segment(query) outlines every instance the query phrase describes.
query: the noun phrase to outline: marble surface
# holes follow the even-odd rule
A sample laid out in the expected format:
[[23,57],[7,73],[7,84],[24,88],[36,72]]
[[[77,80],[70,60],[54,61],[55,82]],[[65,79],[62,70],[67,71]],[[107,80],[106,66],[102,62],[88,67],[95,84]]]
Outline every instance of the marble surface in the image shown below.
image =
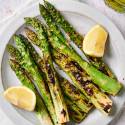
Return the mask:
[[[5,27],[4,23],[5,24],[6,24],[13,18],[14,18],[15,13],[21,12],[20,11],[20,10],[30,4],[32,4],[37,1],[39,0],[0,0],[0,34],[1,32]],[[103,13],[113,21],[119,29],[123,35],[125,39],[125,14],[120,14],[114,11],[106,6],[105,5],[103,0],[80,0],[78,1],[83,2],[90,5],[91,6],[96,8]],[[7,117],[6,116],[3,112],[1,108],[0,109],[0,125],[14,125],[14,123]],[[125,110],[123,110],[122,112],[116,120],[114,120],[112,124],[109,125],[124,125],[125,123]],[[77,1],[79,0],[75,0]],[[123,108],[125,109],[125,107]]]

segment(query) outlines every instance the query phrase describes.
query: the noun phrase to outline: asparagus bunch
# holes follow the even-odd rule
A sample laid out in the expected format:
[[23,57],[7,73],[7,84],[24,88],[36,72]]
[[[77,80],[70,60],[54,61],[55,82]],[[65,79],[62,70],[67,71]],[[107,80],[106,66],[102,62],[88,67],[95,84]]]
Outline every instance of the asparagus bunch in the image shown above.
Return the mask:
[[[54,21],[61,26],[68,35],[73,42],[82,50],[83,36],[78,33],[73,27],[64,17],[52,4],[44,0],[44,3],[45,7],[42,5],[40,5],[40,12],[43,17],[49,26],[52,31],[52,28],[54,32],[54,29],[51,25],[50,27],[50,23],[52,25],[54,24],[52,22]],[[114,74],[107,65],[103,62],[102,58],[91,57],[87,55],[86,56],[91,63],[101,71],[112,78],[116,79],[115,75]],[[57,33],[59,29],[60,28],[56,29],[56,30],[55,34],[59,36],[60,39],[60,36],[62,37],[63,36],[57,34]],[[64,40],[63,41],[64,43]]]
[[52,98],[55,108],[56,113],[58,120],[59,123],[64,123],[69,121],[69,118],[67,109],[66,105],[64,101],[63,95],[60,88],[58,78],[56,77],[56,73],[54,68],[53,63],[50,52],[49,43],[47,41],[47,35],[45,31],[45,29],[38,19],[34,18],[26,18],[27,22],[26,23],[31,26],[35,29],[37,34],[39,38],[39,43],[38,41],[34,41],[34,44],[38,46],[42,52],[43,54],[43,60],[44,72],[46,76],[48,83],[49,88]]
[[72,49],[62,42],[60,40],[54,33],[48,30],[49,38],[50,43],[53,48],[59,52],[70,57],[73,61],[77,62],[86,73],[90,76],[92,81],[102,90],[112,95],[116,95],[120,90],[122,87],[121,83],[118,82],[118,81],[107,76],[95,68],[95,67],[88,63],[84,60]]
[[[80,93],[78,89],[66,80],[63,78],[59,76],[59,78],[61,85],[62,89],[64,93],[65,100],[68,107],[68,109],[69,115],[72,120],[76,122],[78,122],[82,121],[88,112],[92,107],[91,103],[88,100],[85,96]],[[39,56],[31,44],[32,43],[27,42],[27,48],[29,48],[32,56],[34,59],[34,60],[40,68],[42,71],[43,69],[43,62],[42,58],[39,57]],[[38,41],[39,41],[39,40],[36,33],[29,29],[30,28],[25,28],[25,32],[29,40],[33,42],[33,43]]]
[[[110,112],[112,105],[112,103],[110,99],[104,94],[99,91],[91,82],[88,78],[89,76],[87,74],[83,75],[84,72],[82,70],[82,76],[80,77],[84,77],[83,78],[88,80],[86,84],[86,86],[84,89],[83,86],[85,83],[83,83],[75,78],[76,77],[72,75],[72,72],[81,72],[78,70],[80,69],[74,66],[73,60],[71,63],[73,63],[73,65],[69,66],[68,66],[67,62],[69,59],[68,57],[64,58],[63,58],[64,56],[60,54],[60,52],[55,51],[57,50],[52,49],[52,53],[57,64],[61,67],[63,66],[63,68],[62,69],[67,72],[67,74],[71,77],[73,81],[76,85],[86,96],[87,97],[88,97],[95,106],[103,112],[108,113]],[[64,92],[69,98],[73,100],[73,99],[76,100],[74,99],[78,100],[76,102],[77,104],[76,105],[80,108],[82,108],[82,104],[80,104],[81,100],[83,102],[79,97],[83,98],[83,97],[80,93],[79,90],[74,87],[67,82],[65,80],[61,85],[64,90]],[[32,31],[29,28],[28,30],[27,28],[26,33],[28,37],[32,42],[35,41],[38,43],[40,41],[36,34]],[[92,90],[92,94],[90,93]],[[84,102],[85,100],[85,96],[84,98]],[[101,100],[105,100],[104,102]],[[53,37],[52,35],[51,37]],[[77,64],[76,62],[75,64]],[[66,71],[65,69],[66,67]],[[66,88],[68,89],[65,89]]]
[[[31,80],[29,80],[33,78],[30,78],[27,74],[29,73],[27,72],[26,71],[26,70],[22,68],[20,64],[16,62],[19,62],[18,58],[16,58],[16,61],[11,60],[10,63],[11,68],[14,70],[18,78],[19,78],[23,85],[24,85],[32,89],[33,91],[34,89],[34,88],[32,84],[33,84]],[[71,102],[67,100],[68,111],[71,119],[76,122],[80,122],[84,119],[85,113],[80,110],[76,105],[72,103],[72,100]],[[37,98],[37,102],[35,111],[37,112],[37,115],[41,122],[44,124],[46,122],[48,122],[48,124],[46,125],[52,125],[49,122],[50,122],[49,117],[48,119],[47,116],[47,115],[45,111],[46,109],[46,107],[42,105],[42,100],[41,98],[37,96],[37,91],[35,88],[35,93]],[[33,46],[28,42],[26,42],[27,46],[30,50],[32,56],[35,60],[37,64],[41,69],[42,67],[43,66],[39,63],[43,61],[42,59],[35,50]],[[19,51],[18,53],[17,49],[10,45],[8,45],[8,50],[13,57],[14,59],[16,55],[19,55]],[[14,50],[15,50],[15,53],[11,53],[13,52],[12,51],[14,52]],[[47,118],[47,120],[49,121],[46,121],[45,117],[46,118]],[[45,118],[44,119],[40,119],[41,118]],[[14,49],[13,51],[12,49]]]
[[41,75],[41,74],[38,69],[38,68],[34,62],[30,55],[30,53],[28,49],[25,45],[24,42],[26,40],[22,35],[16,36],[18,35],[14,36],[14,40],[15,40],[18,50],[15,47],[11,46],[8,47],[8,50],[10,54],[15,60],[19,60],[20,65],[22,65],[25,70],[27,70],[30,77],[34,82],[39,90],[39,91],[46,106],[55,125],[59,124],[57,123],[57,119],[55,111],[52,100],[51,99],[51,98],[48,86],[47,85],[44,81],[42,76]]
[[53,122],[52,122],[46,107],[41,97],[40,96],[40,95],[36,89],[33,83],[29,78],[27,74],[28,74],[22,67],[18,62],[18,60],[15,60],[17,61],[11,59],[9,62],[10,65],[12,69],[15,73],[17,77],[18,77],[22,84],[23,85],[29,88],[35,93],[36,97],[36,104],[35,111],[42,124],[47,125],[53,125]]
[[[67,101],[66,100],[67,100],[65,96],[65,101],[67,102],[66,104],[68,105],[68,110],[70,118],[76,122],[83,120],[83,117],[85,113],[84,111],[88,110],[88,112],[91,107],[92,109],[92,106],[85,97],[85,96],[81,94],[77,88],[69,83],[68,81],[64,79],[59,76],[59,81],[60,79],[61,86],[63,86],[63,92],[65,93],[64,95],[68,97],[69,97],[68,100],[69,100],[70,97],[71,101]],[[40,57],[31,44],[32,43],[27,42],[27,48],[29,48],[32,56],[33,57],[35,62],[36,62],[38,66],[41,70],[42,72],[43,68],[43,61],[41,57],[40,59]],[[37,42],[39,40],[36,33],[29,29],[30,28],[25,28],[25,32],[27,36],[30,40],[30,41],[34,42],[35,41]],[[81,108],[79,108],[77,107],[79,104]],[[85,107],[88,106],[88,108],[86,109],[83,108]],[[66,82],[67,86],[64,85]],[[75,102],[73,101],[74,99],[75,101]],[[69,102],[70,102],[70,104],[68,103]],[[71,86],[73,87],[70,87]]]
[[[60,82],[62,89],[66,96],[68,96],[81,110],[87,113],[92,107],[92,105],[84,95],[80,93],[78,89],[66,80],[60,77]],[[37,38],[37,34],[28,28],[26,28],[25,31],[27,36],[31,41],[32,42],[39,43],[40,41],[38,37]],[[39,68],[40,66],[42,71],[43,67],[42,65],[43,65],[42,61],[41,60],[39,64],[39,62],[38,61]],[[31,49],[32,51],[31,50],[33,57],[35,58],[34,56],[37,55],[35,51],[34,53],[35,50]],[[32,45],[29,43],[29,48],[31,48],[30,46]],[[38,59],[36,60],[40,60],[41,59]]]
[[[71,40],[75,41],[80,49],[81,41],[84,38],[78,33],[75,30],[54,7],[54,6],[49,3],[45,1],[45,7],[40,4],[40,11],[48,25],[50,29],[47,30],[40,22],[40,21],[35,18],[26,18],[26,23],[33,27],[36,31],[37,35],[31,31],[29,36],[31,41],[40,48],[43,53],[43,59],[40,57],[33,47],[24,36],[20,35],[15,35],[14,38],[18,49],[10,45],[8,47],[9,52],[13,58],[10,61],[11,68],[14,70],[17,76],[22,82],[22,84],[28,87],[35,92],[37,99],[36,109],[37,115],[44,119],[45,124],[51,124],[58,125],[61,123],[66,123],[69,119],[68,113],[69,111],[70,116],[72,114],[71,118],[79,123],[83,119],[84,119],[87,114],[92,107],[92,104],[101,111],[108,115],[111,110],[112,106],[112,101],[93,84],[93,82],[99,86],[102,90],[110,94],[115,95],[118,93],[122,86],[118,81],[110,78],[108,76],[114,78],[114,75],[101,59],[99,58],[88,57],[91,64],[88,63],[81,58],[67,43],[66,39],[60,30],[57,24],[59,24],[65,31],[69,35]],[[53,57],[55,61],[71,78],[75,85],[70,84],[67,80],[63,79],[61,82],[61,87],[64,92],[62,94],[58,79],[52,61],[51,52]],[[40,92],[39,94],[36,89],[34,83],[35,83]],[[52,50],[50,51],[50,45],[52,46]],[[51,118],[49,116],[47,110],[49,111]],[[52,10],[52,14],[49,13],[50,10]],[[102,73],[99,70],[104,70],[103,73]],[[42,94],[42,100],[39,95]],[[48,83],[43,80],[47,79]],[[95,66],[99,69],[98,71],[94,66]],[[62,97],[64,93],[64,98]],[[52,95],[52,100],[50,99]],[[65,97],[66,105],[64,99]],[[46,117],[48,119],[46,122]],[[52,117],[53,123],[51,120]],[[41,74],[40,69],[42,72]],[[110,82],[110,84],[107,83]],[[68,106],[68,111],[67,110]]]

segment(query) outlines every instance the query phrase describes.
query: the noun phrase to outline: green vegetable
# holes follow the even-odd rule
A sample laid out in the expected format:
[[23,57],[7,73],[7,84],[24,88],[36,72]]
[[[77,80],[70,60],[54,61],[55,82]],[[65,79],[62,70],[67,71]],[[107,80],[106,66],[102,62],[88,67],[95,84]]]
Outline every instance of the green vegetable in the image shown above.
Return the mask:
[[80,89],[78,89],[68,81],[64,79],[62,79],[61,86],[64,93],[72,102],[73,103],[78,106],[81,111],[84,112],[88,113],[92,108],[93,107],[89,100],[78,90]]
[[69,118],[67,109],[66,105],[64,101],[63,95],[60,88],[58,79],[56,75],[55,68],[54,70],[53,62],[51,57],[49,45],[47,39],[47,35],[45,31],[45,29],[38,19],[34,18],[26,18],[27,22],[26,23],[31,26],[35,29],[38,36],[40,40],[38,41],[40,42],[36,41],[32,42],[39,47],[43,54],[43,60],[44,72],[46,76],[48,83],[47,81],[49,88],[52,98],[55,108],[56,113],[58,120],[59,123],[64,123],[69,121]]
[[[110,106],[112,102],[110,101],[106,95],[100,92],[99,91],[93,84],[91,84],[93,85],[89,84],[91,91],[94,91],[93,97],[89,96],[84,89],[82,91],[88,98],[92,98],[89,100],[93,100],[94,105],[96,105],[96,107],[101,108],[101,110],[103,110],[103,108],[107,106],[107,104],[110,104]],[[81,97],[85,102],[85,97],[81,95],[79,91],[78,93],[79,89],[78,91],[77,89],[73,87],[73,89],[71,89],[70,85],[67,81],[65,84],[65,80],[64,80],[61,85],[63,86],[62,89],[63,87],[63,91],[64,89],[66,90],[62,92],[66,93],[64,94],[67,96],[71,99],[74,100],[72,99],[76,100],[74,99],[78,100],[74,102],[77,102],[75,103],[79,108],[81,107],[82,109],[82,104],[79,103],[83,101],[78,97]],[[59,52],[55,52],[52,48],[53,56],[56,58],[54,58],[57,63],[57,59],[59,61],[61,65],[64,65],[64,62],[66,62],[67,58],[63,58],[63,56],[58,56],[60,55]],[[36,34],[32,31],[28,29],[27,28],[26,33],[28,37],[32,42],[34,41],[38,42],[37,41],[39,42],[39,40]],[[76,86],[77,84],[79,88],[80,86],[80,89],[83,88],[82,85],[79,81],[76,80],[74,80],[74,82],[76,81]],[[103,106],[99,103],[99,102],[103,103],[102,102],[101,100],[105,99],[106,97],[107,101],[106,99],[107,103],[106,105],[105,102]],[[87,79],[88,75],[84,76],[83,75],[84,79]],[[111,108],[111,105],[108,110],[107,108],[108,111],[106,112],[109,112]],[[70,69],[68,70],[71,70],[72,66],[68,68]],[[72,69],[75,69],[77,71],[79,70],[75,68]],[[91,105],[89,104],[88,104],[89,106]],[[73,92],[71,91],[74,90]],[[103,113],[104,112],[106,111],[103,111]],[[64,67],[66,67],[65,65]],[[71,76],[73,76],[72,74]],[[62,60],[63,59],[65,60]]]
[[39,7],[40,13],[43,17],[47,24],[51,29],[51,30],[55,32],[56,35],[57,33],[59,37],[64,43],[66,40],[66,39],[62,33],[59,29],[59,28],[53,20],[51,16],[44,6],[40,4],[39,3]]
[[123,6],[125,6],[125,0],[115,0],[116,2]]
[[[51,125],[52,124],[50,120],[48,113],[47,115],[47,110],[39,94],[35,88],[35,87],[27,74],[29,73],[24,69],[23,69],[19,63],[16,62],[19,60],[14,61],[16,60],[10,60],[10,65],[13,70],[16,74],[17,76],[20,80],[23,85],[29,88],[35,92],[36,96],[36,106],[35,110],[37,114],[38,117],[42,123],[43,124]],[[71,102],[73,101],[65,98],[66,102],[67,102],[68,110],[70,117],[74,122],[81,122],[84,118],[86,115],[86,113],[85,113],[74,104]],[[42,68],[40,63],[40,65],[39,66],[39,62],[42,62],[42,58],[40,58],[38,54],[33,47],[29,42],[27,42],[27,46],[30,50],[31,53],[32,51],[32,55],[36,62],[38,61],[38,66]]]
[[[59,79],[60,84],[61,82],[62,89],[64,93],[65,100],[68,107],[68,110],[70,118],[71,119],[76,122],[80,122],[85,118],[86,114],[87,113],[83,112],[87,110],[83,107],[87,107],[88,105],[87,111],[89,111],[92,107],[92,106],[86,97],[80,93],[78,89],[74,86],[70,84],[67,80],[59,76],[58,75]],[[34,60],[37,64],[42,71],[43,69],[43,63],[42,58],[39,57],[39,56],[32,46],[29,42],[27,42],[27,46],[30,50],[32,54],[31,54],[34,59]],[[26,27],[25,32],[28,38],[29,39],[33,42],[38,41],[39,41],[39,40],[36,33],[31,30],[28,27],[27,29]],[[66,98],[66,96],[68,97],[70,98]],[[81,108],[78,108],[79,107]]]
[[[55,22],[59,24],[70,37],[71,40],[75,42],[75,44],[77,44],[79,48],[82,48],[82,44],[81,44],[83,40],[84,39],[82,35],[81,35],[74,29],[72,25],[70,25],[70,24],[54,6],[45,0],[44,0],[44,4],[49,13],[48,15],[45,11],[45,9],[41,9],[44,7],[42,5],[40,6],[41,10],[40,8],[41,12],[40,10],[42,16],[43,16],[45,20],[47,20],[47,15],[51,16],[49,15],[51,15]],[[46,16],[44,16],[45,14]]]
[[91,57],[87,55],[89,62],[94,66],[100,71],[104,73],[106,75],[113,79],[117,79],[115,75],[107,65],[103,62],[102,58],[92,57]]
[[[92,106],[89,102],[87,98],[86,100],[86,97],[80,93],[78,89],[66,80],[63,78],[59,77],[60,82],[62,89],[66,96],[68,96],[72,101],[74,103],[82,110],[80,111],[88,112],[92,107]],[[27,29],[26,27],[25,32],[27,36],[31,41],[32,42],[39,43],[40,41],[38,37],[37,38],[37,34],[28,28]],[[34,57],[36,56],[38,57],[36,52],[35,51],[32,47],[30,43],[28,43],[30,44],[26,46],[31,50],[32,54],[32,55],[36,61],[37,65],[39,66],[42,71],[43,69],[43,63],[42,58],[40,62],[40,57],[38,58]]]
[[17,77],[18,77],[21,82],[21,84],[29,88],[35,93],[36,97],[36,104],[35,111],[37,115],[41,122],[41,124],[49,125],[53,125],[53,124],[50,117],[46,107],[44,104],[44,103],[41,97],[40,96],[40,95],[37,91],[32,81],[30,80],[28,75],[26,74],[28,74],[17,61],[16,59],[16,61],[11,59],[9,62],[10,65],[12,69],[15,73]]
[[83,122],[81,121],[84,120],[87,115],[86,113],[81,111],[81,109],[76,106],[76,105],[71,102],[73,101],[68,98],[66,96],[65,99],[68,109],[69,115],[71,119],[72,120],[77,123]]
[[[76,31],[75,30],[73,27],[65,18],[52,4],[44,0],[44,3],[45,7],[42,5],[40,5],[40,10],[41,14],[44,18],[52,31],[54,31],[54,32],[60,39],[60,35],[59,35],[55,32],[59,32],[61,30],[57,29],[56,30],[51,26],[49,25],[53,25],[53,20],[60,26],[61,26],[68,35],[73,42],[82,50],[83,42],[83,36]],[[112,78],[116,79],[116,76],[114,74],[107,65],[103,62],[102,58],[98,58],[92,57],[89,56],[84,53],[88,59],[91,63],[92,64],[102,72],[111,77]],[[65,41],[63,40],[64,43],[68,42],[65,39]],[[46,10],[45,8],[46,6]]]
[[20,35],[19,36],[15,35],[17,36],[14,36],[14,39],[18,48],[18,50],[11,45],[8,45],[8,51],[12,57],[16,60],[19,60],[19,62],[23,67],[26,71],[27,70],[29,75],[32,79],[36,85],[39,90],[39,91],[46,106],[55,125],[57,124],[57,119],[55,111],[52,100],[51,99],[51,98],[48,86],[47,85],[44,81],[42,76],[41,75],[41,74],[38,69],[38,68],[34,62],[30,55],[30,53],[28,49],[25,45],[24,42],[27,39],[24,39],[24,37]]
[[84,69],[91,78],[92,81],[98,86],[99,86],[99,88],[106,92],[110,94],[115,95],[119,92],[122,87],[121,83],[118,82],[118,81],[107,76],[95,68],[95,67],[88,63],[84,60],[72,49],[67,46],[67,45],[60,41],[60,40],[53,32],[49,31],[48,32],[49,36],[49,40],[52,47],[59,52],[60,52],[65,55],[70,57],[72,60],[77,62],[82,68],[83,69]]
[[125,1],[124,3],[121,1],[117,2],[119,1],[113,0],[105,0],[106,5],[107,5],[111,8],[120,13],[125,13],[125,6],[123,6],[123,3],[125,5]]
[[95,86],[91,80],[91,79],[79,65],[79,64],[71,59],[67,56],[62,54],[61,53],[54,50],[53,51],[52,50],[53,54],[56,64],[60,66],[62,70],[64,70],[67,74],[72,80],[75,86],[90,100],[94,106],[102,112],[106,114],[109,114],[111,110],[112,106],[112,102],[107,96],[107,95],[99,91],[99,89]]

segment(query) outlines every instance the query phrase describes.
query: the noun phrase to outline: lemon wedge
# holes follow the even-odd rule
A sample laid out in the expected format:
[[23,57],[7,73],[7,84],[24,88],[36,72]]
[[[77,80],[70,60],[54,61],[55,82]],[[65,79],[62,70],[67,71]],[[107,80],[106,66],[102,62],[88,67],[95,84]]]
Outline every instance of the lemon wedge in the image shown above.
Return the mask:
[[84,40],[83,41],[83,51],[88,55],[95,57],[102,57],[104,55],[105,45],[107,38],[108,34],[105,29],[101,26],[99,25],[95,25],[85,36]]
[[22,109],[29,111],[33,111],[35,107],[36,103],[36,97],[33,91],[26,87],[22,87],[24,86],[20,87],[11,87],[7,89],[4,93],[4,97],[11,103],[16,106]]

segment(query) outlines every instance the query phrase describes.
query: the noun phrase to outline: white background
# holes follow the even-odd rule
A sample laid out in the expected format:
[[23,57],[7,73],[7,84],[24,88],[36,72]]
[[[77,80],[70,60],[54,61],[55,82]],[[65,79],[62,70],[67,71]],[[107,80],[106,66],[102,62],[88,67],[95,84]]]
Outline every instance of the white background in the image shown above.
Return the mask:
[[[29,4],[33,4],[35,2],[39,0],[0,0],[0,32],[5,28],[7,23],[13,18],[16,13],[21,12],[21,9],[29,5]],[[105,5],[103,0],[78,0],[80,1],[90,5],[91,6],[96,8],[102,12],[112,20],[116,25],[122,33],[125,39],[125,14],[119,14],[114,11],[106,6]],[[0,109],[0,125],[14,125],[10,119],[6,117],[7,116],[3,113],[1,107]],[[125,125],[125,111],[122,111],[124,112],[120,115],[120,119],[119,117],[111,124],[114,125]]]

